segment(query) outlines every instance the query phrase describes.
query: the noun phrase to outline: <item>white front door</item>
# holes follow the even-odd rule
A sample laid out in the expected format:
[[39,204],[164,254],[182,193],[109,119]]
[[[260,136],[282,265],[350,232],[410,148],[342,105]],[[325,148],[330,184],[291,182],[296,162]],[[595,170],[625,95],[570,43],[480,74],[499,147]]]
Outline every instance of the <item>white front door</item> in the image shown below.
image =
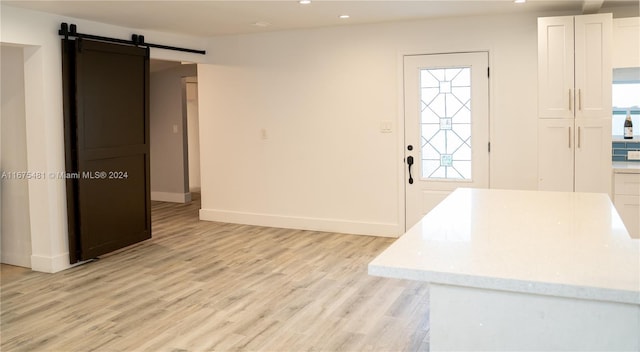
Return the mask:
[[404,102],[405,124],[405,193],[406,210],[405,228],[409,229],[451,192],[458,187],[489,188],[489,139],[488,52],[483,52],[425,55],[404,56]]

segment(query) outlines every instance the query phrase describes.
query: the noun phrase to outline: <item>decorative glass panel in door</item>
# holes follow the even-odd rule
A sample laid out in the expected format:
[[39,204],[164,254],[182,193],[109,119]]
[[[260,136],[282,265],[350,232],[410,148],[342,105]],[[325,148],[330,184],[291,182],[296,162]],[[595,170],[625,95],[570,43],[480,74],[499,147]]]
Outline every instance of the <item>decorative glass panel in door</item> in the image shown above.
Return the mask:
[[456,179],[471,180],[472,176],[471,143],[471,94],[470,67],[457,67],[453,68],[420,69],[421,135],[422,179]]

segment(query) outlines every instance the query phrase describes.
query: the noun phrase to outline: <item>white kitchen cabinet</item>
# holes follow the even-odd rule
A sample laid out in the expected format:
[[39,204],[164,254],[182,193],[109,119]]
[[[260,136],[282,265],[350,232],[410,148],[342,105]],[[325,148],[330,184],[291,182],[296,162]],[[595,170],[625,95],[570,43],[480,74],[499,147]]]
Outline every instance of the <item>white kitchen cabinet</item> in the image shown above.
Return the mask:
[[548,17],[538,19],[538,113],[540,118],[603,118],[611,115],[612,49],[612,14],[594,14],[593,15]]
[[630,18],[617,18],[613,20],[613,44],[612,65],[614,68],[635,67],[640,67],[640,17],[632,17]]
[[610,193],[611,186],[611,124],[610,119],[580,119],[567,118],[563,119],[538,119],[538,151],[539,155],[538,170],[538,189],[546,191],[566,191]]
[[575,36],[574,40],[575,48],[575,94],[575,110],[576,118],[596,118],[611,117],[612,111],[612,14],[595,14],[591,15],[575,16]]
[[574,187],[574,118],[566,118],[564,119],[538,119],[538,152],[540,156],[545,155],[538,158],[538,189],[544,191],[572,191]]
[[611,193],[611,124],[612,108],[611,97],[612,77],[611,54],[612,14],[538,18],[538,178],[540,190]]
[[543,118],[575,118],[573,109],[574,103],[573,95],[574,87],[574,16],[563,16],[561,17],[554,17],[538,18],[538,117]]
[[591,192],[611,194],[611,171],[612,167],[611,128],[611,118],[603,118],[599,119],[575,119],[575,158],[574,173],[575,180],[574,187],[574,191],[579,192]]
[[614,204],[624,224],[632,238],[640,238],[640,173],[615,173],[614,176]]

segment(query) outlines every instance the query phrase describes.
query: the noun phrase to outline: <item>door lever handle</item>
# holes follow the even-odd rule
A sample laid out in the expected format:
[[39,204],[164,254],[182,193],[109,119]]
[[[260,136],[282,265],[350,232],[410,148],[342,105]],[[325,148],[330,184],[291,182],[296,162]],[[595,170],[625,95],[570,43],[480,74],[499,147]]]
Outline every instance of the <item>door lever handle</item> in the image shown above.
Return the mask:
[[414,160],[413,156],[408,156],[407,159],[408,169],[409,177],[409,181],[408,179],[409,184],[413,184],[413,180],[411,172],[411,166],[413,165],[414,161]]

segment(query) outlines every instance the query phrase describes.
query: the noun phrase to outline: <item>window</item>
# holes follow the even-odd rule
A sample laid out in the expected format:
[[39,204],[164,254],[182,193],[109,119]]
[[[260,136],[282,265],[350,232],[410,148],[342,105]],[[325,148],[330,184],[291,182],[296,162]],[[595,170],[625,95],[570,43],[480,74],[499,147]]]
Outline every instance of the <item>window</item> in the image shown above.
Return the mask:
[[634,135],[640,134],[640,68],[619,68],[613,70],[612,103],[613,108],[612,129],[613,136],[622,136],[624,129],[624,122],[628,111],[631,112],[632,120],[634,128]]

